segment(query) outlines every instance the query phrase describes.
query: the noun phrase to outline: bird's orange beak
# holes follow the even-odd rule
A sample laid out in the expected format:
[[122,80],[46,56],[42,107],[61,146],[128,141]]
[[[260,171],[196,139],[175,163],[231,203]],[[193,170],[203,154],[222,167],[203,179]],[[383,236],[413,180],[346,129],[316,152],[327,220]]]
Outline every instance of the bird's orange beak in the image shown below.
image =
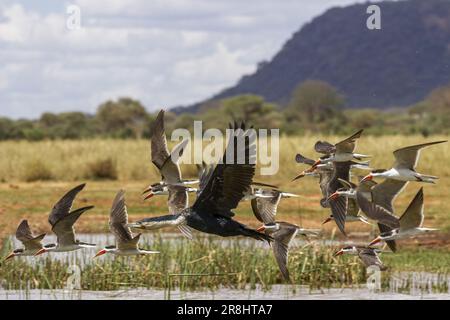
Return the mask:
[[377,236],[379,237],[375,238],[372,242],[370,242],[368,246],[369,246],[369,247],[378,243],[383,240],[380,238],[382,237]]
[[94,257],[95,258],[99,256],[104,255],[107,251],[104,249],[100,250]]
[[34,256],[37,256],[42,254],[48,251],[44,248],[40,249]]
[[144,201],[149,199],[153,197],[154,195],[151,191],[150,194],[147,195],[144,199]]
[[152,191],[152,187],[150,185],[148,188],[143,191],[142,195],[146,195],[145,194]]
[[14,257],[15,255],[15,253],[13,252],[11,253],[3,260],[6,261]]
[[321,161],[319,158],[312,166],[310,170],[312,171],[312,170],[316,169],[316,168],[320,163],[321,165]]
[[341,195],[337,192],[336,192],[332,194],[328,197],[328,200],[335,200]]
[[266,229],[264,225],[256,229],[258,232],[262,232],[266,230],[264,229]]
[[323,225],[331,221],[332,219],[333,218],[329,217],[323,221],[322,225]]
[[373,180],[373,176],[370,174],[366,176],[361,180],[361,183],[368,181],[369,181]]
[[298,175],[291,180],[294,181],[304,177],[305,175],[305,171],[302,172]]
[[336,257],[342,255],[344,253],[343,249],[338,250],[340,251],[335,252],[333,256]]

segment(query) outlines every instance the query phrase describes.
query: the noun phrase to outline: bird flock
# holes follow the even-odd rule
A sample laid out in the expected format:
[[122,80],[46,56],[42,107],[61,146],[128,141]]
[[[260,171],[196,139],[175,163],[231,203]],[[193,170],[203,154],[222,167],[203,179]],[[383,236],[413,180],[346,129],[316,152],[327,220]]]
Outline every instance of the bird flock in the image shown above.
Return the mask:
[[[291,223],[277,220],[277,210],[280,200],[299,196],[281,190],[273,185],[254,181],[256,150],[254,135],[257,134],[243,123],[231,123],[229,128],[235,134],[230,136],[222,160],[215,164],[203,164],[198,166],[198,180],[183,180],[178,161],[189,141],[185,139],[169,151],[167,143],[164,122],[164,110],[161,110],[151,128],[151,160],[161,174],[161,181],[151,184],[143,193],[145,200],[158,196],[167,196],[168,214],[129,223],[124,191],[120,190],[114,199],[110,212],[109,227],[116,240],[114,245],[107,246],[98,251],[95,257],[107,254],[126,256],[155,254],[159,252],[142,249],[138,245],[142,233],[168,227],[176,227],[187,239],[194,239],[193,230],[204,233],[226,237],[243,236],[267,242],[272,250],[282,276],[289,282],[288,255],[290,244],[297,234],[307,237],[319,235],[320,230],[306,229]],[[363,160],[372,157],[355,152],[357,142],[364,130],[360,130],[349,137],[335,144],[318,140],[313,149],[322,156],[317,160],[310,159],[299,153],[295,158],[296,163],[308,166],[293,181],[309,176],[318,177],[322,197],[320,205],[330,211],[330,215],[323,223],[334,222],[342,234],[347,237],[345,226],[347,222],[358,222],[378,225],[379,235],[366,246],[347,246],[337,251],[334,255],[349,254],[357,255],[366,267],[376,265],[382,270],[386,269],[378,255],[382,250],[374,245],[383,241],[391,251],[397,252],[396,240],[414,236],[437,229],[423,227],[424,213],[424,198],[423,187],[418,191],[403,214],[399,218],[394,209],[394,201],[409,182],[435,183],[437,177],[415,172],[422,148],[447,141],[437,141],[405,147],[394,151],[394,163],[391,169],[371,169],[369,161]],[[85,184],[81,184],[66,193],[54,206],[50,213],[48,221],[57,239],[56,243],[42,244],[45,234],[34,236],[26,219],[21,221],[16,232],[16,238],[23,244],[23,248],[16,249],[7,256],[6,260],[19,256],[37,256],[45,253],[68,252],[97,246],[76,239],[74,225],[81,215],[94,207],[88,206],[72,210],[76,196],[84,189]],[[260,228],[254,229],[235,220],[233,211],[241,201],[250,201],[253,214],[261,224]],[[369,174],[358,177],[359,184],[352,182],[352,169],[368,170]],[[245,155],[243,161],[227,161],[227,151],[232,151],[234,155]],[[195,194],[196,198],[192,205],[189,204],[189,193]],[[237,143],[239,139],[244,139],[244,145]],[[379,184],[374,179],[384,179]]]

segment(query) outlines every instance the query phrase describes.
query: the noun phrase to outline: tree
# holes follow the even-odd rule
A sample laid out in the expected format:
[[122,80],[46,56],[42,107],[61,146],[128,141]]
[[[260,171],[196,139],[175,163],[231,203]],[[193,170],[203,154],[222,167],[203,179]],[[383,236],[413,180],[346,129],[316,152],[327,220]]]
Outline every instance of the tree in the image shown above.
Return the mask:
[[242,120],[246,122],[251,123],[258,127],[265,127],[265,121],[262,121],[264,116],[271,113],[277,109],[277,106],[271,103],[266,102],[263,97],[255,95],[241,95],[226,99],[222,101],[222,106],[221,108],[224,114],[229,118],[238,120]]
[[315,80],[307,80],[298,85],[294,90],[290,101],[288,105],[288,108],[296,112],[301,113],[302,117],[308,121],[323,121],[326,117],[330,116],[330,112],[335,114],[337,109],[341,108],[344,104],[344,99],[342,95],[338,93],[336,89],[326,82]]
[[149,116],[144,108],[139,101],[128,98],[121,98],[117,101],[108,101],[99,106],[96,116],[98,122],[104,134],[111,135],[117,137],[127,138],[131,137],[142,138]]
[[300,131],[308,130],[329,132],[330,133],[338,131],[340,126],[346,121],[345,115],[341,112],[341,108],[344,104],[344,98],[335,88],[326,82],[315,80],[308,80],[299,84],[293,91],[292,96],[285,111],[285,115],[287,123],[286,128],[289,133],[295,132],[295,128],[301,127]]

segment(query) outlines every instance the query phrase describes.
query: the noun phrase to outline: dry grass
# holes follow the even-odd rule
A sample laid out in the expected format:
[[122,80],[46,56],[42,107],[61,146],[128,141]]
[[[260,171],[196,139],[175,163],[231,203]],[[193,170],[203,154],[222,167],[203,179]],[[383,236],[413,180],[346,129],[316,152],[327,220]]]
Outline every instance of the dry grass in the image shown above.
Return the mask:
[[[98,178],[93,175],[91,165],[102,163],[106,159],[115,165],[106,171],[118,176],[116,181],[92,181],[80,195],[79,201],[95,205],[95,209],[77,222],[77,229],[86,232],[94,232],[107,231],[107,217],[112,200],[118,189],[123,188],[127,189],[127,198],[131,219],[166,213],[167,208],[164,197],[153,197],[149,203],[143,203],[140,195],[145,186],[160,179],[159,173],[151,163],[148,141],[122,140],[87,140],[89,141],[0,142],[0,186],[0,238],[7,234],[13,233],[20,219],[26,217],[37,231],[49,231],[46,217],[52,206],[68,189],[81,182]],[[307,227],[318,228],[329,212],[318,205],[320,195],[316,179],[306,178],[301,181],[292,183],[291,178],[305,168],[293,160],[297,151],[314,158],[313,144],[319,137],[303,136],[305,137],[281,137],[280,171],[274,176],[256,176],[257,181],[277,184],[283,189],[302,195],[297,199],[290,199],[282,202],[279,211],[280,219],[291,221]],[[425,185],[425,205],[427,225],[441,228],[447,239],[450,232],[450,205],[447,200],[450,195],[450,143],[430,147],[422,152],[421,158],[418,168],[419,172],[441,176],[437,185]],[[389,136],[379,137],[363,136],[357,150],[362,153],[373,155],[372,167],[381,168],[390,166],[393,160],[392,151],[403,146],[429,141],[449,139],[443,136],[425,138],[418,136]],[[403,211],[419,188],[419,183],[411,183],[396,201],[396,207],[398,215]],[[237,218],[245,223],[256,224],[251,212],[249,203],[242,203],[237,210]],[[194,165],[182,165],[184,177],[194,177],[196,172]],[[371,231],[369,226],[353,223],[348,226],[351,231]],[[28,179],[36,166],[41,168],[33,179]],[[326,232],[331,232],[335,225],[331,223],[325,226]],[[335,142],[343,137],[320,137]],[[52,180],[27,183],[26,180],[45,180],[51,178]]]

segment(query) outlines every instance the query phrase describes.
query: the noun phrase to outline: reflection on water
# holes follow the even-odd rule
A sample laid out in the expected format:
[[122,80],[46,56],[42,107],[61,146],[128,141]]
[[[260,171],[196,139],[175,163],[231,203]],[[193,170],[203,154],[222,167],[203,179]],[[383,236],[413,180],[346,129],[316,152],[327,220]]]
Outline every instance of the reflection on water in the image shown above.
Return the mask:
[[156,289],[133,289],[129,290],[105,291],[58,290],[2,291],[0,288],[0,300],[15,300],[19,299],[42,300],[71,300],[75,299],[100,300],[163,300],[169,298],[175,300],[250,300],[254,299],[265,300],[283,300],[287,299],[304,300],[375,300],[379,299],[400,300],[425,299],[432,299],[445,300],[450,299],[450,294],[433,294],[427,293],[407,294],[388,292],[372,292],[365,288],[357,288],[353,289],[349,288],[339,289],[335,288],[329,289],[311,291],[305,286],[274,285],[269,291],[264,291],[259,288],[252,290],[245,290],[221,289],[214,291],[197,291],[189,292],[177,290],[172,290],[169,296],[168,290]]

